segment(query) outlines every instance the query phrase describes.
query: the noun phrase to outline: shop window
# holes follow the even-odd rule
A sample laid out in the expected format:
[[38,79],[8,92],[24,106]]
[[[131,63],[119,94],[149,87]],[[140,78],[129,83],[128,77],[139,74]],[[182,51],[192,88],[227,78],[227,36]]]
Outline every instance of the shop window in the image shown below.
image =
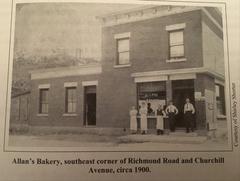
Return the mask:
[[48,114],[49,100],[48,101],[49,93],[49,89],[47,88],[43,89],[40,89],[40,93],[39,102],[40,103],[39,108],[39,113],[42,114]]
[[129,56],[129,42],[130,42],[129,38],[123,38],[121,39],[117,39],[117,65],[125,65],[130,63]]
[[156,110],[159,104],[164,105],[162,106],[166,105],[166,83],[164,82],[147,82],[145,83],[138,83],[138,105],[141,106],[142,102],[149,103],[151,104],[151,108],[153,109],[154,112]]
[[184,56],[184,35],[183,30],[177,30],[173,31],[169,31],[169,56],[170,60],[172,59],[176,59],[183,58]]
[[225,99],[224,86],[220,85],[221,84],[216,84],[215,87],[216,103],[217,111],[217,115],[226,115],[225,106]]
[[66,105],[65,109],[66,113],[75,113],[76,111],[77,98],[76,95],[76,87],[66,87],[65,105]]

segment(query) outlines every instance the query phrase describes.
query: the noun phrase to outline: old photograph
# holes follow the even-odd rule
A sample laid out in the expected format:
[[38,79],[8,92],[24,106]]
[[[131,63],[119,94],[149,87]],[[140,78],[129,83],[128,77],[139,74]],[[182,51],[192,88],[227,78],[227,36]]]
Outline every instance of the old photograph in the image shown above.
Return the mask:
[[136,3],[127,4],[121,3],[86,3],[81,2],[69,3],[52,2],[38,3],[15,3],[13,43],[13,55],[10,84],[11,88],[8,135],[7,146],[13,148],[22,147],[26,148],[57,147],[71,149],[71,147],[80,151],[84,148],[91,151],[111,150],[154,151],[190,151],[227,150],[231,149],[231,139],[230,134],[229,99],[228,61],[225,54],[226,38],[224,32],[224,15],[222,6],[202,6],[163,4],[165,5]]

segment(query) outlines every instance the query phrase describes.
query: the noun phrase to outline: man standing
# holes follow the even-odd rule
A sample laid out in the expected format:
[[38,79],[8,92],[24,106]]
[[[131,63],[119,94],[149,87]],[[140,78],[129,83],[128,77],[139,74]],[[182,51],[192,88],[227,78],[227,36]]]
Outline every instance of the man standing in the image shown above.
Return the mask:
[[193,116],[195,112],[195,109],[192,103],[190,103],[190,99],[188,98],[186,98],[186,102],[184,106],[184,119],[186,128],[186,132],[189,133],[189,128],[191,128],[192,133],[194,130],[194,125]]
[[172,101],[170,101],[168,107],[166,109],[166,114],[167,112],[170,127],[170,131],[173,132],[175,131],[175,115],[179,114],[178,113],[178,108],[177,110],[176,106],[174,106]]

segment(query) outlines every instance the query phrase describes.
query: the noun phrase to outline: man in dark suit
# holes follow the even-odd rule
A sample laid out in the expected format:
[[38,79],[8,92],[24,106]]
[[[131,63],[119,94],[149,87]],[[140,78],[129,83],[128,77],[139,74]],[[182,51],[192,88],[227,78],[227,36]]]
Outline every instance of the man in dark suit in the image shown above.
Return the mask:
[[192,103],[191,103],[189,98],[186,98],[186,102],[184,106],[184,119],[186,128],[186,132],[189,133],[189,129],[191,128],[192,133],[194,130],[194,121],[193,116],[195,113],[195,109]]
[[176,125],[175,121],[175,117],[178,113],[178,108],[177,110],[176,106],[174,106],[172,101],[170,101],[168,107],[166,108],[166,112],[168,116],[169,124],[171,133],[172,132],[176,131],[175,130],[175,123]]

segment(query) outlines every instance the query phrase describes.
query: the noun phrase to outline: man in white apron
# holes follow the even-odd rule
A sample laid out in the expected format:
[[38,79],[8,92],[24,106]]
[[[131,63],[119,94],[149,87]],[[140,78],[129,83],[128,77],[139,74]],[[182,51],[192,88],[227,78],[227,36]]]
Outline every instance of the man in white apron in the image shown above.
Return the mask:
[[130,130],[132,134],[136,134],[137,132],[137,109],[136,111],[135,106],[133,106],[130,111],[129,113],[130,115]]
[[147,132],[147,113],[148,109],[147,111],[146,103],[144,102],[143,102],[141,107],[139,111],[140,117],[140,122],[141,130],[142,134],[146,134]]
[[163,111],[163,106],[161,105],[159,105],[157,111],[156,109],[157,122],[156,127],[157,131],[157,135],[164,134],[164,119],[163,119],[165,116],[166,115],[164,109]]

